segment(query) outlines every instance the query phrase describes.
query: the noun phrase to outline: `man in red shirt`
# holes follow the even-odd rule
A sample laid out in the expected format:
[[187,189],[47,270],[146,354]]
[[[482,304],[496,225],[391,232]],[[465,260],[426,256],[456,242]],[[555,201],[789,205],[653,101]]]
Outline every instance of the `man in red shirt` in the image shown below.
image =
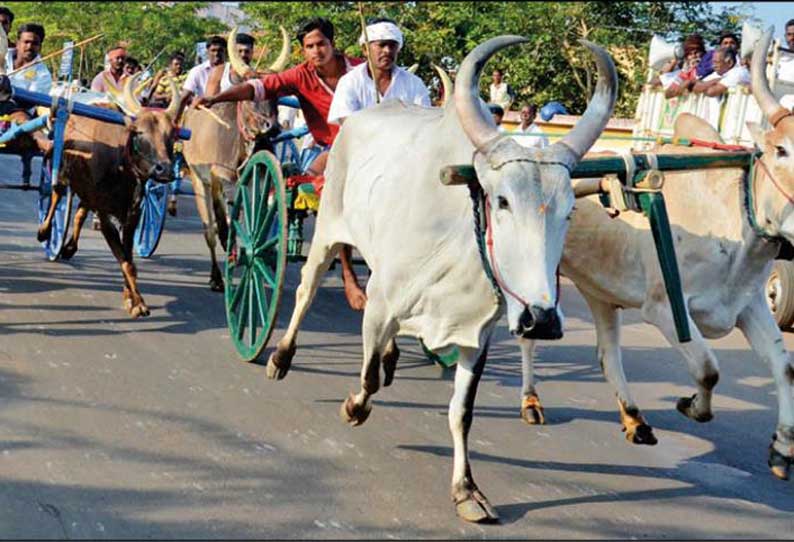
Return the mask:
[[[329,125],[326,121],[338,80],[351,69],[365,60],[346,57],[334,48],[334,28],[331,22],[323,18],[313,18],[303,24],[297,34],[305,60],[302,64],[280,73],[260,76],[253,71],[246,75],[249,79],[244,83],[232,87],[214,96],[204,96],[193,102],[192,107],[204,106],[209,107],[216,103],[250,100],[259,101],[292,95],[297,97],[307,125],[316,143],[324,148],[306,173],[313,176],[323,175],[328,156],[328,151],[339,130],[339,125]],[[353,309],[362,311],[366,303],[366,295],[359,285],[352,266],[351,247],[345,245],[341,252],[342,271],[346,298]]]

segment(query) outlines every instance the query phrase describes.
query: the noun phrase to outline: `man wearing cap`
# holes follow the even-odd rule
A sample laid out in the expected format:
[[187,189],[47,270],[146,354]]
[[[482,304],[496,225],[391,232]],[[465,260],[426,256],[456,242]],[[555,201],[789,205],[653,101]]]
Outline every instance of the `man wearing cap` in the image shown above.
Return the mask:
[[370,58],[375,70],[375,78],[370,72],[369,63],[363,63],[353,69],[340,79],[328,114],[328,123],[341,125],[347,116],[376,104],[376,85],[380,101],[399,100],[405,103],[420,105],[427,107],[431,106],[429,91],[419,77],[396,65],[397,56],[403,45],[403,34],[391,19],[380,18],[373,21],[366,27],[366,41],[363,31],[359,41],[365,55]]
[[126,76],[124,69],[127,53],[126,49],[122,46],[118,45],[107,51],[107,55],[109,64],[108,68],[97,74],[94,78],[91,84],[91,90],[97,92],[104,93],[109,92],[115,95],[120,94],[123,88],[123,81]]

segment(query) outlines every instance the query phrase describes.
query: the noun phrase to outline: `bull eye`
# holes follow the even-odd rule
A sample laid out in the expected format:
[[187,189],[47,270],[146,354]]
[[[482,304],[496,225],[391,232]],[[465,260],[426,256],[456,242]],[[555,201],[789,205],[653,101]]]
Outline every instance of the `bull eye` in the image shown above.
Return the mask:
[[784,158],[788,157],[788,153],[784,146],[780,145],[776,146],[776,157],[779,158]]
[[501,210],[509,210],[510,206],[506,198],[502,196],[498,196],[497,198],[498,208]]

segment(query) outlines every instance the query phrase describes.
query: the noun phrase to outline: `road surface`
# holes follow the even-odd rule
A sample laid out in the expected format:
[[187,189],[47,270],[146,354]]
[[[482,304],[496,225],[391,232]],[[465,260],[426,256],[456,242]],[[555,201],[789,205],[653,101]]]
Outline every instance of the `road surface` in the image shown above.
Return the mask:
[[[620,431],[614,394],[601,375],[594,354],[594,333],[589,313],[570,282],[563,282],[563,303],[567,318],[564,340],[543,345],[538,354],[539,389],[549,425],[531,428],[519,419],[520,366],[518,349],[503,327],[498,331],[478,394],[471,443],[474,477],[503,519],[498,526],[469,525],[456,518],[449,494],[452,461],[446,411],[452,388],[451,374],[425,361],[415,340],[398,339],[402,353],[394,384],[375,395],[373,413],[364,425],[353,429],[339,419],[339,402],[359,386],[361,316],[346,308],[338,269],[329,273],[306,320],[291,374],[282,382],[267,381],[263,365],[238,362],[227,333],[222,295],[208,290],[208,257],[192,198],[180,197],[178,218],[170,218],[155,257],[138,261],[141,290],[152,312],[149,318],[132,321],[121,308],[121,273],[99,233],[87,227],[78,253],[71,262],[48,263],[35,240],[34,192],[0,191],[0,537],[5,538],[554,538],[778,538],[791,537],[794,485],[774,479],[766,467],[767,448],[777,420],[775,391],[767,367],[750,353],[739,332],[713,343],[722,367],[712,423],[698,424],[676,413],[675,401],[695,392],[682,360],[653,328],[641,323],[635,310],[626,312],[624,361],[631,388],[660,442],[653,448],[628,444]],[[286,282],[287,293],[276,334],[280,336],[290,312],[299,269],[292,266]],[[0,162],[6,177],[13,175],[16,161],[5,157]],[[794,336],[786,334],[787,347],[794,348]]]

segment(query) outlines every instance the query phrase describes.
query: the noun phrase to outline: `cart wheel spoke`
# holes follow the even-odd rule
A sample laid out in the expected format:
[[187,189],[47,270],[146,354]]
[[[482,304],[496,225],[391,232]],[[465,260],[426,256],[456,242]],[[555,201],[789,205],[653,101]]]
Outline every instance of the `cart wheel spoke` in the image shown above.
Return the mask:
[[251,157],[237,184],[237,191],[230,215],[231,224],[227,245],[230,256],[227,260],[225,271],[226,282],[225,295],[227,318],[233,343],[238,353],[243,359],[250,361],[257,358],[266,346],[276,321],[286,265],[287,207],[286,190],[278,162],[272,154],[266,151],[260,151]]

